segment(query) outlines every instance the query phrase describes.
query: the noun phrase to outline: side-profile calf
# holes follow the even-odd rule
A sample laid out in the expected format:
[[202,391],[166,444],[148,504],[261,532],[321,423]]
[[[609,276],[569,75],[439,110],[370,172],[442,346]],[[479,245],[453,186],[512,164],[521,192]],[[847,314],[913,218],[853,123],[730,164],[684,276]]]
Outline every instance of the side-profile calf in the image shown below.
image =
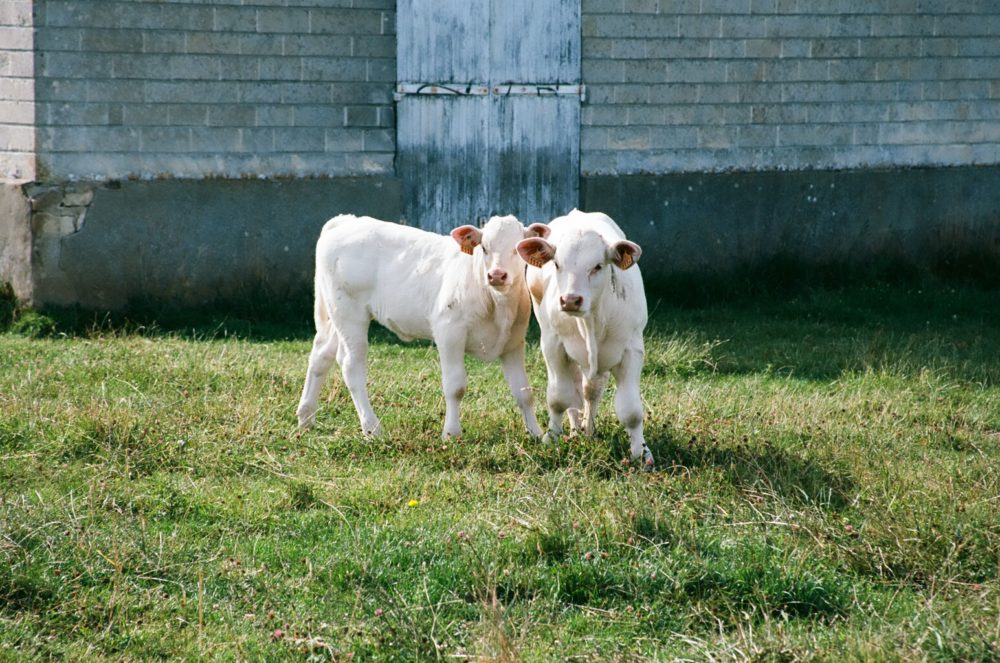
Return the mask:
[[458,408],[466,389],[465,353],[487,361],[499,359],[507,382],[531,435],[538,438],[542,433],[533,411],[531,393],[524,365],[525,335],[530,316],[530,304],[524,278],[524,264],[514,249],[523,238],[547,235],[547,227],[537,223],[526,229],[515,217],[493,217],[481,230],[468,224],[454,229],[449,237],[372,218],[341,214],[326,223],[317,242],[314,313],[316,332],[297,416],[301,429],[313,424],[322,384],[334,361],[339,363],[365,435],[379,435],[382,427],[368,400],[366,359],[369,323],[374,319],[404,340],[432,339],[438,348],[446,407],[443,437],[462,435]]
[[611,373],[616,381],[615,411],[629,434],[632,459],[651,467],[654,460],[643,438],[643,409],[639,386],[644,357],[643,330],[647,321],[647,308],[640,271],[635,264],[641,253],[640,247],[627,239],[619,227],[606,214],[574,211],[549,222],[549,236],[525,239],[518,244],[517,251],[529,265],[527,277],[535,314],[541,328],[541,343],[548,374],[547,401],[550,417],[547,438],[554,439],[562,434],[564,414],[569,411],[572,426],[580,426],[577,416],[582,403],[585,432],[593,435],[596,411]]

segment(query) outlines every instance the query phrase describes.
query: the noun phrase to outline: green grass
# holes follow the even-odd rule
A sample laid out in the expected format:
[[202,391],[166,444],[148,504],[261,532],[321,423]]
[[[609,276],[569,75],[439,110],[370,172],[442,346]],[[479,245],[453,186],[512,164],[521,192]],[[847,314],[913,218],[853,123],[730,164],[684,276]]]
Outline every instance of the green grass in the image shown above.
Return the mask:
[[[199,316],[197,326],[113,323],[64,325],[43,316],[9,316],[0,341],[0,660],[401,660],[994,661],[1000,649],[1000,292],[962,287],[858,286],[840,290],[790,293],[679,308],[652,298],[643,388],[655,473],[638,473],[623,463],[628,444],[606,401],[599,418],[599,439],[576,437],[550,447],[528,440],[497,367],[469,360],[470,388],[463,406],[464,440],[439,440],[443,411],[436,354],[429,344],[401,344],[384,332],[375,332],[370,363],[373,401],[388,435],[374,442],[362,439],[348,393],[334,376],[312,432],[296,436],[294,414],[309,347],[308,309],[297,326]],[[534,339],[527,359],[536,393],[543,393],[544,367]]]

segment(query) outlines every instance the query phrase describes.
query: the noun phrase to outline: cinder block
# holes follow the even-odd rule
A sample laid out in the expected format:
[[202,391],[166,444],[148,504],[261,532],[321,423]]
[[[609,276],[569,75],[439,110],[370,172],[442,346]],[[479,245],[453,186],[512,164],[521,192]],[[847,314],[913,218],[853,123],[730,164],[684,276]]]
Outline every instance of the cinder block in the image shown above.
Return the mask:
[[613,127],[608,129],[608,148],[613,149],[623,150],[630,149],[647,149],[651,147],[650,128],[646,127]]
[[764,58],[774,58],[780,56],[781,52],[781,41],[770,39],[747,39],[745,42],[745,54],[747,57]]
[[[17,125],[33,125],[35,121],[36,106],[34,102],[26,101],[0,100],[0,124]],[[0,146],[0,151],[4,148]]]
[[240,56],[218,56],[219,74],[220,80],[227,81],[255,81],[262,79],[260,59],[255,58],[251,58]]
[[222,81],[171,81],[149,80],[142,87],[132,84],[132,88],[139,88],[140,99],[148,102],[165,103],[234,103],[240,100],[243,83]]
[[293,152],[324,152],[325,138],[324,129],[308,127],[275,128],[275,147],[276,151]]
[[374,127],[378,126],[378,115],[377,108],[373,106],[349,106],[344,109],[344,114],[343,127]]
[[876,64],[884,64],[871,60],[850,59],[848,60],[836,60],[831,62],[829,68],[829,79],[835,81],[872,81],[877,79],[882,80],[898,80],[899,77],[887,76],[877,76],[876,71]]
[[847,145],[851,144],[853,131],[850,125],[783,125],[778,127],[778,146],[824,146]]
[[624,11],[624,0],[582,0],[581,8],[583,14],[595,14],[620,13]]
[[143,50],[143,33],[132,30],[102,29],[82,29],[80,36],[80,46],[82,51],[95,52],[138,53]]
[[863,38],[868,37],[872,34],[872,29],[871,25],[872,21],[871,17],[866,15],[838,15],[833,18],[829,25],[829,37],[854,37]]
[[57,126],[65,126],[108,125],[108,105],[101,103],[69,103],[65,102],[43,103],[35,104],[39,119],[46,124]]
[[165,104],[122,104],[122,122],[124,125],[136,127],[145,125],[150,126],[161,126],[169,123],[169,110],[170,106]]
[[735,44],[738,50],[740,42],[720,41],[700,39],[677,38],[679,39],[648,39],[639,41],[646,46],[646,57],[662,59],[673,58],[703,58],[716,57],[712,52],[713,48],[719,48],[717,44]]
[[[175,80],[182,80],[186,79],[197,80],[208,80],[215,81],[221,79],[221,63],[224,59],[217,56],[207,55],[172,55],[166,56],[169,64],[165,75]],[[155,78],[164,77],[164,72],[153,74],[148,78]]]
[[738,130],[736,127],[714,126],[704,126],[696,129],[697,140],[696,147],[715,150],[716,149],[730,149],[737,146],[738,136]]
[[383,83],[334,82],[326,87],[328,94],[328,101],[337,104],[380,104],[391,103],[393,99],[392,95],[394,86]]
[[645,13],[654,14],[659,12],[659,0],[624,0],[622,11],[625,13]]
[[194,54],[240,54],[240,35],[233,33],[211,32],[187,32],[186,37],[186,52]]
[[611,45],[611,50],[609,54],[609,59],[641,59],[649,57],[655,58],[656,56],[647,52],[647,44],[654,40],[636,39],[616,39],[612,40],[601,40]]
[[582,62],[582,79],[584,83],[613,83],[624,82],[627,80],[625,74],[625,65],[619,61],[596,60]]
[[396,80],[396,59],[371,58],[366,61],[366,81],[371,82],[383,82],[394,83]]
[[302,58],[302,81],[366,81],[367,69],[365,60],[358,58]]
[[910,57],[921,55],[922,44],[932,40],[921,40],[905,38],[872,38],[859,40],[859,56],[869,58],[887,58]]
[[273,81],[296,82],[302,80],[304,67],[303,63],[303,59],[296,57],[262,57],[257,59],[259,71],[259,79],[265,81]]
[[383,35],[383,12],[376,10],[347,10],[339,9],[316,9],[311,11],[310,32],[314,34],[369,35]]
[[592,59],[611,58],[614,48],[621,40],[598,38],[594,37],[583,40],[581,46],[583,59]]
[[240,147],[241,151],[257,153],[272,153],[275,149],[275,130],[272,128],[259,127],[257,128],[242,128],[239,130],[240,138]]
[[670,82],[688,83],[713,82],[726,82],[726,62],[710,60],[679,60],[667,62],[665,81]]
[[[198,126],[203,127],[207,125],[208,121],[208,114],[210,106],[203,104],[163,104],[156,107],[167,110],[167,120],[163,122],[155,123],[162,126]],[[143,124],[149,124],[147,121]]]
[[395,135],[393,131],[382,129],[366,129],[362,132],[363,136],[363,148],[365,152],[394,152],[396,148],[395,141]]
[[591,151],[607,150],[609,144],[608,140],[610,129],[606,127],[595,127],[585,126],[581,128],[581,155]]
[[345,108],[341,106],[328,104],[316,105],[303,104],[294,107],[294,122],[288,124],[300,127],[338,127],[343,125],[345,113]]
[[324,151],[329,152],[358,152],[364,149],[364,135],[362,130],[356,129],[327,129],[324,131],[325,143]]
[[208,152],[222,154],[238,151],[241,146],[241,134],[239,128],[231,127],[196,127],[191,129],[190,138],[190,144],[192,152]]
[[143,44],[142,48],[143,52],[153,54],[161,53],[166,54],[179,54],[187,52],[187,33],[178,31],[157,31],[153,30],[140,32],[143,39]]
[[702,0],[701,5],[701,12],[705,14],[749,14],[751,11],[751,0]]
[[624,124],[631,126],[640,125],[657,127],[665,124],[664,117],[664,110],[662,106],[644,105],[621,107],[614,109],[618,113],[617,117],[608,117],[604,124],[608,126],[613,126],[622,123],[622,113],[624,110]]
[[98,127],[58,127],[39,129],[40,146],[46,151],[73,152],[101,151],[108,152],[134,152],[140,149],[140,134],[141,130],[129,127]]
[[740,147],[775,147],[777,144],[777,126],[739,126],[737,136],[737,145]]
[[[354,37],[349,35],[323,35],[301,34],[290,34],[284,36],[284,50],[282,54],[288,56],[349,56],[354,55],[353,48]],[[358,39],[359,42],[371,39],[381,39],[378,37]],[[395,53],[395,40],[392,40],[393,53]]]
[[40,54],[36,62],[36,71],[42,76],[48,78],[75,78],[86,79],[101,78],[110,79],[113,75],[113,67],[116,63],[116,58],[107,54],[86,54],[67,52],[51,52]]
[[192,128],[186,127],[144,127],[140,130],[141,138],[141,151],[149,153],[155,152],[176,153],[190,152],[192,148],[191,137]]
[[[0,147],[2,147],[2,151],[11,152],[30,152],[34,150],[36,133],[34,127],[21,125],[4,125],[0,124]],[[42,141],[41,136],[38,140]]]
[[689,126],[681,126],[671,127],[648,127],[648,146],[654,149],[659,148],[664,148],[679,149],[683,148],[696,147],[698,143],[698,131],[695,127]]
[[264,127],[293,126],[299,109],[309,107],[305,106],[292,107],[285,105],[277,105],[255,104],[255,126]]
[[811,40],[810,46],[810,57],[817,58],[849,58],[858,57],[860,53],[860,40],[855,38],[835,39],[822,38]]
[[303,9],[294,9],[286,7],[279,9],[268,9],[262,8],[257,10],[257,31],[261,33],[283,33],[300,34],[308,32],[310,28],[310,11]]
[[621,80],[631,83],[661,83],[667,80],[666,70],[668,65],[667,61],[659,60],[640,60],[636,61],[628,61],[623,63],[623,76]]
[[214,12],[213,31],[222,33],[231,32],[255,32],[257,28],[257,15],[254,7],[216,7]]
[[[741,60],[722,64],[725,70],[725,80],[729,82],[744,82],[761,81],[765,80],[765,62],[756,60]],[[797,68],[797,62],[778,61],[774,63],[768,63],[769,66],[780,66]],[[781,77],[776,80],[783,80]]]
[[[660,104],[693,103],[699,99],[699,86],[692,84],[672,84],[670,85],[662,85],[650,86],[648,92],[647,96],[649,103]],[[712,101],[725,101],[723,100],[709,99]]]
[[727,16],[721,17],[720,36],[726,39],[757,39],[764,38],[767,33],[767,19],[763,16],[758,15],[748,16]]
[[[719,38],[723,36],[722,30],[723,20],[722,16],[710,15],[680,15],[678,19],[677,34],[683,38]],[[744,23],[751,23],[755,22],[748,19]],[[655,33],[648,36],[657,36]]]
[[0,4],[0,26],[27,27],[32,27],[32,2],[29,0],[7,0]]
[[211,127],[249,127],[254,126],[256,119],[256,109],[250,105],[217,105],[209,107],[208,112],[208,125]]
[[58,51],[79,51],[82,31],[76,28],[60,28],[40,26],[35,30],[34,41],[34,46],[39,52]]
[[741,59],[746,57],[746,39],[721,39],[704,42],[710,45],[709,52],[706,57],[725,59]]

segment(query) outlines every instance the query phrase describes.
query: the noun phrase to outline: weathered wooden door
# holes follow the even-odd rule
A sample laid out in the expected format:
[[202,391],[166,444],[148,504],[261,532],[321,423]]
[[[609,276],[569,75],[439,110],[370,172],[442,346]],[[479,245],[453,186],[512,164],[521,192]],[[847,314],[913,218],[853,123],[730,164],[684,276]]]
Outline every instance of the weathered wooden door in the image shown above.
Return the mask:
[[523,222],[546,221],[577,206],[579,186],[580,74],[580,0],[397,0],[397,169],[402,181],[406,222],[441,233],[464,223],[477,223],[493,214],[516,214]]

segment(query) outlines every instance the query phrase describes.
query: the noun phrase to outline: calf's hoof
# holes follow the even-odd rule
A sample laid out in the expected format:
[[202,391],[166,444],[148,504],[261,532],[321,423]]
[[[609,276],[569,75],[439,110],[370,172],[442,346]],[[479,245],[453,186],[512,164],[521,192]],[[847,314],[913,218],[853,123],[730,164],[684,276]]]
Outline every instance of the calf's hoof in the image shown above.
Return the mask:
[[298,427],[301,432],[313,426],[315,422],[316,409],[300,406],[297,411]]
[[376,438],[381,437],[383,431],[381,425],[380,421],[376,419],[374,422],[370,422],[362,425],[362,433],[367,438]]
[[632,462],[639,466],[640,469],[644,471],[652,471],[654,468],[654,462],[653,457],[648,448],[644,445],[642,448],[641,453],[633,454],[632,458]]

